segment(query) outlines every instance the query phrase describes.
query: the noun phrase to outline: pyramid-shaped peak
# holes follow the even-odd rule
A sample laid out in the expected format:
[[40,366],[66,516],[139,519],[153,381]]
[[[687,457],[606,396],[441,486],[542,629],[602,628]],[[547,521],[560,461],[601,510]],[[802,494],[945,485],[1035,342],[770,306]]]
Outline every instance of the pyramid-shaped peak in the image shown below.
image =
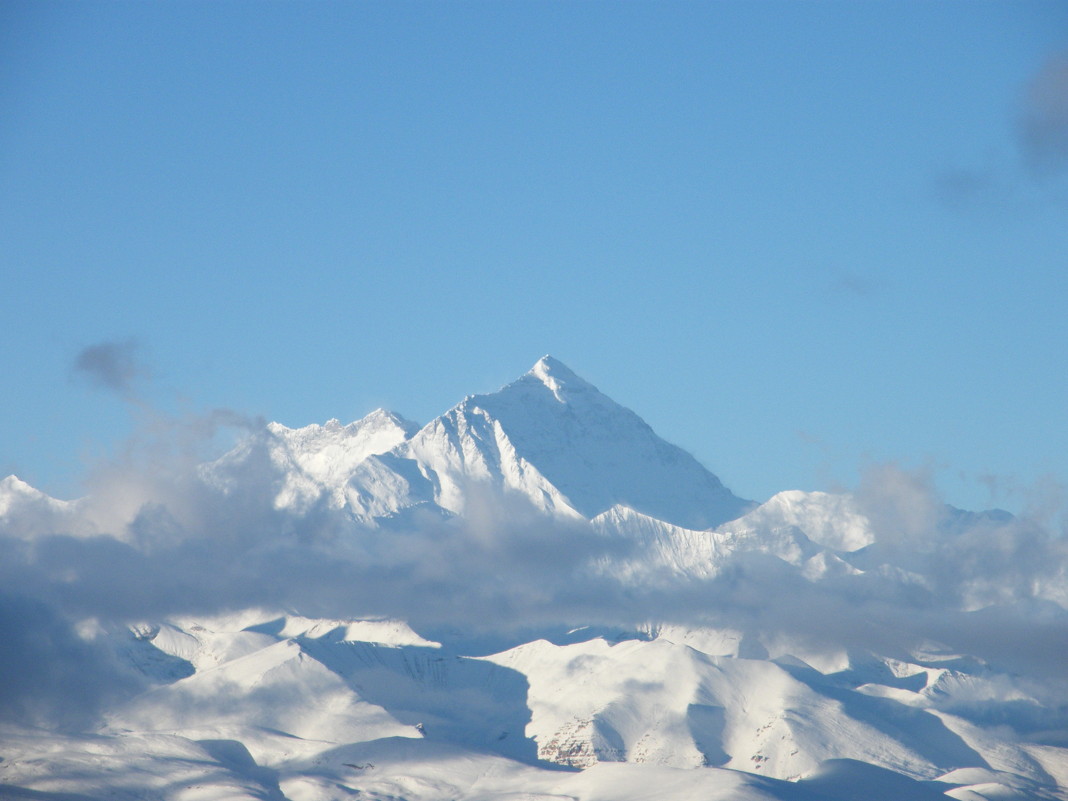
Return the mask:
[[[458,465],[478,476],[499,475],[527,480],[525,470],[532,467],[579,514],[589,519],[620,503],[644,514],[690,529],[702,530],[735,518],[751,507],[751,503],[733,496],[716,477],[683,450],[662,440],[637,414],[609,398],[554,357],[547,355],[538,360],[529,372],[494,393],[470,397],[416,435],[410,450],[419,458],[430,458],[431,447],[446,453],[434,463],[453,469]],[[532,477],[524,486],[538,501],[545,495],[545,487],[534,488]],[[513,465],[505,470],[505,460]]]
[[536,362],[531,371],[533,373],[541,375],[554,375],[562,379],[573,378],[578,377],[571,369],[558,359],[547,353]]
[[560,393],[565,388],[569,390],[593,388],[590,384],[575,373],[562,362],[550,355],[545,355],[534,365],[527,375],[536,378],[556,395],[558,400],[562,400]]

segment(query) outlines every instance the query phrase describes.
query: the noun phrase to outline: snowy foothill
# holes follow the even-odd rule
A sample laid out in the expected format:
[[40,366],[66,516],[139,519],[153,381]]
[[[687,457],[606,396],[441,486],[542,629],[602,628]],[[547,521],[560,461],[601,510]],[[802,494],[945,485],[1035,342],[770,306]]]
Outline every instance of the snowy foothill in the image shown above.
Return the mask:
[[[557,360],[548,356],[500,391],[469,397],[423,427],[380,409],[349,425],[261,426],[220,457],[150,483],[114,468],[91,496],[71,502],[52,499],[12,476],[0,481],[0,757],[0,797],[55,799],[471,799],[867,799],[1068,799],[1068,554],[1063,535],[1038,521],[996,512],[965,512],[942,504],[928,487],[881,467],[852,493],[785,491],[760,504],[735,496],[714,474]],[[105,498],[126,498],[104,514]]]

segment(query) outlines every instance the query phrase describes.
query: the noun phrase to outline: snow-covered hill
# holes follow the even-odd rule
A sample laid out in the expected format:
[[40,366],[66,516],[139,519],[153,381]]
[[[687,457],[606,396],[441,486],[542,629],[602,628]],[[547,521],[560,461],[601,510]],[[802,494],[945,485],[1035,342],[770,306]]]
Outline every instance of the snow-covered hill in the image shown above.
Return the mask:
[[[663,796],[780,799],[935,797],[944,792],[957,799],[1064,799],[1068,749],[1006,731],[1012,716],[991,727],[953,705],[961,698],[1005,693],[1013,680],[964,661],[927,656],[908,663],[877,657],[825,674],[795,658],[761,659],[713,655],[679,641],[678,631],[612,641],[597,637],[567,645],[538,640],[485,657],[469,657],[447,644],[427,643],[400,623],[341,621],[322,623],[265,612],[254,613],[113,633],[113,646],[133,638],[196,668],[182,678],[155,676],[157,686],[110,710],[102,727],[90,735],[49,734],[39,729],[7,728],[0,789],[22,787],[53,798],[233,798],[341,799],[361,793],[370,798],[642,798],[639,787],[668,783]],[[846,795],[857,781],[870,782],[872,795]],[[371,629],[383,634],[376,643],[351,638]],[[1010,693],[1019,704],[1035,703],[1017,686]],[[624,762],[638,772],[620,772]]]
[[[292,430],[274,422],[156,495],[124,495],[122,482],[79,502],[56,501],[11,476],[0,485],[0,798],[127,799],[598,799],[1068,799],[1068,561],[1063,535],[1005,514],[962,512],[876,485],[856,494],[786,491],[759,505],[737,498],[708,470],[555,359],[544,357],[530,372],[495,393],[471,396],[422,428],[382,409],[348,426],[335,421]],[[101,514],[102,499],[117,498],[129,514]]]

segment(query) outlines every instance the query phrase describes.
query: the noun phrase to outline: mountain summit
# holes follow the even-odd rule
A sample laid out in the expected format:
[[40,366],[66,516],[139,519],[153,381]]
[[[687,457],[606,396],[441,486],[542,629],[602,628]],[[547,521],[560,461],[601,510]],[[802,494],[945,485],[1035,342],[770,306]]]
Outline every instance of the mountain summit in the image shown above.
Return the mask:
[[558,401],[566,403],[566,399],[562,393],[568,390],[585,389],[595,389],[587,382],[582,379],[561,362],[550,355],[544,355],[523,378],[533,377],[541,381],[543,385],[553,392]]
[[[462,451],[476,452],[506,472],[512,467],[516,477],[534,470],[559,493],[570,507],[588,519],[620,504],[665,521],[693,529],[709,528],[743,514],[752,504],[733,495],[720,481],[685,451],[662,440],[637,414],[613,401],[552,356],[544,356],[525,375],[492,394],[471,396],[438,420]],[[431,423],[416,439],[436,427]]]

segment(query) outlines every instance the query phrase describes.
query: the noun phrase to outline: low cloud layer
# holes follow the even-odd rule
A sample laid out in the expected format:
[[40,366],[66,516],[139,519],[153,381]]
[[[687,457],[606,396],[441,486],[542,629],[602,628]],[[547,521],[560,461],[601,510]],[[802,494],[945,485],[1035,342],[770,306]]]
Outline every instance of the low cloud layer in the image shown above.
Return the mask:
[[[885,465],[871,469],[855,492],[856,507],[870,520],[877,543],[847,557],[865,572],[812,581],[779,558],[755,551],[734,554],[712,579],[653,574],[638,581],[623,578],[611,566],[644,557],[640,541],[600,533],[587,523],[546,519],[525,501],[475,486],[468,490],[469,513],[463,520],[420,509],[377,530],[358,526],[324,500],[299,514],[276,508],[277,476],[269,462],[248,465],[248,480],[224,492],[200,480],[197,458],[222,425],[253,430],[258,423],[224,411],[192,422],[157,421],[135,446],[91,477],[92,495],[67,509],[39,502],[25,504],[0,521],[0,672],[4,677],[3,716],[24,720],[47,718],[74,725],[136,684],[77,630],[89,618],[104,627],[183,614],[209,614],[250,607],[293,610],[309,616],[403,618],[418,628],[457,627],[486,632],[579,625],[638,626],[651,622],[733,628],[763,639],[785,638],[817,648],[858,649],[903,656],[921,643],[935,641],[1021,672],[1058,678],[1068,654],[1068,546],[1056,514],[1042,520],[958,513],[942,503],[928,476]],[[74,668],[86,664],[77,705],[65,705]],[[55,666],[37,676],[35,665]]]

